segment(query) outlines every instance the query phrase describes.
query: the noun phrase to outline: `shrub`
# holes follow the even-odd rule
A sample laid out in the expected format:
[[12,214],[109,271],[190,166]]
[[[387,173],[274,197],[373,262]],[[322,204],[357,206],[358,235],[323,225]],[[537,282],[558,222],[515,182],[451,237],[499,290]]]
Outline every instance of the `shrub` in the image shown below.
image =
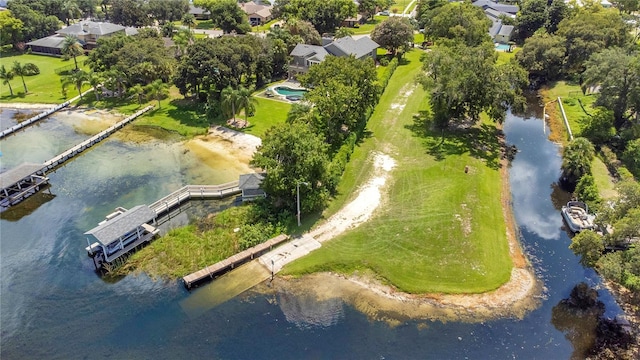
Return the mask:
[[379,64],[382,66],[388,66],[389,62],[389,58],[385,56],[379,59]]
[[590,174],[586,174],[581,177],[576,186],[575,193],[577,197],[586,203],[590,208],[595,210],[598,209],[602,201],[601,197],[600,199],[598,188],[595,182],[594,177]]
[[603,144],[609,141],[615,134],[615,129],[613,125],[614,119],[613,112],[599,107],[593,116],[583,116],[580,121],[582,126],[581,136],[588,138],[593,143],[597,145]]
[[622,155],[622,159],[629,170],[632,173],[637,177],[640,177],[640,139],[635,139],[627,144],[626,148]]

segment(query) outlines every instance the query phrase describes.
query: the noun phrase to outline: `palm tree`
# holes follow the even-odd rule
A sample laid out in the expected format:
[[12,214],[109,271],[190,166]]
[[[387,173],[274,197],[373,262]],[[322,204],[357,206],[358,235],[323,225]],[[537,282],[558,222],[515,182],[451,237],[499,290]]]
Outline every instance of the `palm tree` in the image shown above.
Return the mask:
[[181,55],[184,53],[184,50],[191,41],[193,39],[193,35],[189,29],[185,29],[183,28],[178,31],[178,32],[174,37],[173,39],[178,51],[178,54]]
[[196,24],[195,17],[193,14],[187,13],[182,17],[181,23],[182,21],[182,24],[188,27],[189,29]]
[[574,185],[583,175],[591,172],[591,165],[595,152],[594,147],[588,139],[581,137],[575,139],[564,148],[562,158],[562,175],[564,180]]
[[235,121],[236,110],[236,106],[238,103],[239,95],[237,90],[234,90],[231,86],[227,86],[226,88],[222,90],[220,95],[221,107],[226,115],[229,116],[229,109],[233,118],[234,123]]
[[63,90],[68,85],[75,85],[79,93],[80,98],[82,101],[82,85],[89,83],[89,74],[83,70],[72,71],[69,75],[64,75],[61,79]]
[[168,91],[168,85],[161,80],[157,79],[151,83],[146,86],[147,94],[152,98],[158,100],[158,108],[161,108],[160,100],[167,95]]
[[8,85],[9,87],[11,97],[12,96],[14,95],[13,92],[10,82],[14,77],[14,74],[12,70],[6,70],[5,65],[1,65],[0,70],[0,79],[2,80],[2,84],[4,85]]
[[12,69],[12,71],[15,75],[20,76],[22,81],[25,92],[25,94],[29,92],[28,91],[26,84],[24,80],[24,76],[26,72],[25,66],[24,66],[17,61],[14,61]]
[[109,89],[114,91],[118,93],[118,96],[123,96],[126,90],[126,85],[127,81],[126,74],[119,70],[115,69],[110,69],[106,74],[106,80],[109,84]]
[[136,85],[128,89],[128,93],[133,97],[136,96],[140,106],[142,103],[142,101],[145,95],[146,90],[145,89],[141,84],[136,84]]
[[255,111],[255,105],[257,104],[257,100],[252,96],[252,89],[248,89],[242,86],[241,85],[237,91],[238,101],[238,109],[244,109],[245,117],[245,121],[248,125],[248,113]]
[[95,96],[96,97],[96,101],[100,101],[98,87],[102,84],[105,79],[104,78],[100,73],[94,72],[90,72],[88,75],[88,80],[89,84],[93,87]]
[[78,39],[75,37],[70,35],[66,35],[64,39],[62,46],[61,52],[65,55],[72,56],[74,60],[75,66],[75,70],[78,70],[78,66],[76,56],[79,56],[83,54],[84,50]]

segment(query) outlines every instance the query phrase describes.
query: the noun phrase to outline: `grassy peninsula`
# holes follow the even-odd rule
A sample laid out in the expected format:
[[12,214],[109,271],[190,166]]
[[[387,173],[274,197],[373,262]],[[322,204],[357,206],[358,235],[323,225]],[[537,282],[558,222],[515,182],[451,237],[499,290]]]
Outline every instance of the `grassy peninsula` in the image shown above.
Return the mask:
[[[391,171],[392,180],[377,212],[368,222],[338,238],[324,243],[323,247],[284,268],[283,274],[298,275],[319,271],[330,271],[348,273],[359,270],[371,270],[384,280],[403,291],[414,293],[478,293],[493,290],[508,281],[512,267],[506,233],[506,226],[500,199],[501,181],[498,157],[499,151],[494,124],[484,124],[471,130],[472,134],[445,134],[444,142],[439,133],[432,133],[415,115],[428,107],[428,94],[414,81],[421,68],[420,51],[412,51],[406,55],[405,63],[398,67],[368,124],[371,135],[355,150],[339,188],[340,195],[332,203],[324,215],[329,217],[350,200],[352,196],[369,176],[372,152],[383,152],[395,159],[396,167]],[[464,173],[465,166],[469,166],[469,173]]]

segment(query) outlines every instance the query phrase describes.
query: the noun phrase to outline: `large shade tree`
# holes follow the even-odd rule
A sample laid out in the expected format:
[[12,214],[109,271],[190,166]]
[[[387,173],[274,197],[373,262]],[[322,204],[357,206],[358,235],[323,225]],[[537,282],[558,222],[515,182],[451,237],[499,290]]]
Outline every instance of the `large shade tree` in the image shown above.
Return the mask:
[[[251,164],[266,171],[266,176],[261,186],[269,196],[268,198],[274,206],[295,211],[296,207],[296,187],[300,185],[301,211],[308,212],[319,208],[324,205],[330,194],[334,189],[329,188],[329,158],[327,154],[327,145],[324,141],[323,137],[317,134],[306,124],[298,123],[277,125],[268,130],[263,139],[262,144],[257,151]],[[301,185],[306,182],[308,186]]]
[[410,22],[406,17],[390,17],[376,26],[371,34],[371,39],[377,43],[382,47],[388,50],[394,56],[399,49],[403,52],[407,51],[413,42],[413,28]]
[[496,66],[496,54],[490,42],[478,47],[470,47],[460,44],[450,47],[439,47],[430,52],[425,58],[423,68],[424,72],[420,79],[425,89],[431,93],[430,102],[434,120],[438,127],[445,128],[452,122],[477,121],[482,112],[486,112],[493,121],[503,122],[508,108],[523,109],[525,101],[521,90],[528,84],[526,71],[513,62]]
[[585,64],[584,81],[584,86],[600,86],[597,95],[596,105],[602,106],[613,111],[614,125],[617,130],[628,124],[633,115],[640,110],[640,60],[640,53],[630,49],[612,47],[601,51],[591,56]]
[[519,63],[528,71],[530,79],[535,85],[543,84],[558,79],[564,75],[564,66],[566,55],[565,42],[567,41],[563,37],[555,35],[551,35],[545,32],[539,32],[526,39],[523,47],[515,56]]
[[288,0],[284,5],[280,6],[280,10],[284,18],[296,18],[308,21],[313,24],[316,29],[320,34],[329,33],[333,33],[338,26],[347,18],[356,16],[357,12],[357,5],[351,0]]
[[457,42],[461,42],[469,46],[478,46],[484,42],[491,41],[488,33],[491,22],[486,16],[482,8],[466,2],[461,3],[455,2],[451,2],[442,6],[434,8],[430,13],[431,18],[425,29],[425,36],[430,39],[444,41],[449,40]]
[[246,15],[235,0],[193,0],[194,5],[208,10],[210,14],[210,18],[214,25],[222,29],[226,33],[234,32],[238,34],[244,34],[250,32],[251,28]]

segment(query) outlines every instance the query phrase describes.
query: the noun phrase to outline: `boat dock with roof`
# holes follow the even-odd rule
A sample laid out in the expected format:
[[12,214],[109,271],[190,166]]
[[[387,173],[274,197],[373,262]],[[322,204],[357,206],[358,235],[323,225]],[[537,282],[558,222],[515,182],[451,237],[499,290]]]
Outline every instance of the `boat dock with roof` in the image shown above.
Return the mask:
[[45,174],[44,170],[41,164],[24,163],[15,168],[0,174],[0,185],[2,189],[0,192],[0,205],[3,210],[22,201],[35,193],[48,184],[49,179]]
[[119,260],[122,256],[152,240],[160,231],[150,224],[156,217],[156,213],[145,205],[139,205],[129,210],[122,208],[118,208],[115,212],[108,215],[104,221],[100,222],[98,226],[84,233],[86,236],[88,246],[86,248],[88,255],[93,258],[94,264],[97,268],[107,266]]

